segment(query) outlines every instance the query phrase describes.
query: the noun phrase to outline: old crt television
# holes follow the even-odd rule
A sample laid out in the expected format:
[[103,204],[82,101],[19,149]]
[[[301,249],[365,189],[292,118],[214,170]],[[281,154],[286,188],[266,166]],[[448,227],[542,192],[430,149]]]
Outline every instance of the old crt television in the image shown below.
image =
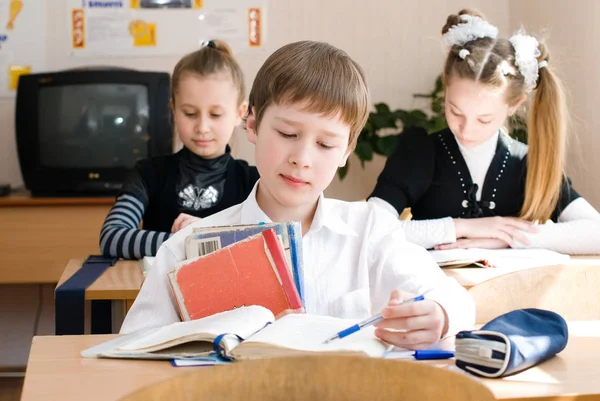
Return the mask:
[[169,73],[109,68],[87,68],[20,76],[16,98],[15,130],[19,161],[25,185],[34,196],[107,196],[116,194],[137,160],[172,153],[172,132],[169,113]]

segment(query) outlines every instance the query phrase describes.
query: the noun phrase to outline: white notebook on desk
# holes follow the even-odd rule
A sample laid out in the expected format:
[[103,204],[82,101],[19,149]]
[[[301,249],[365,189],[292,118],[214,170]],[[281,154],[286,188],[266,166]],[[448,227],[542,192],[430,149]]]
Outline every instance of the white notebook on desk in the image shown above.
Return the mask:
[[486,249],[473,248],[469,249],[437,250],[428,251],[440,267],[456,268],[457,267],[492,267],[517,270],[521,269],[566,263],[570,260],[571,256],[544,249]]
[[150,270],[154,262],[155,258],[155,257],[148,256],[144,256],[143,258],[139,260],[143,276],[146,277]]

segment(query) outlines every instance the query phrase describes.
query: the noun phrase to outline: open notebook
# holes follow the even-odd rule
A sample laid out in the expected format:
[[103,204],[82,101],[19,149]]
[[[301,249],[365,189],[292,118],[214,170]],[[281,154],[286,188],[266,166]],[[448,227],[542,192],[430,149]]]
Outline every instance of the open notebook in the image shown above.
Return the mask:
[[342,339],[322,344],[327,339],[358,321],[305,314],[289,314],[275,321],[273,314],[266,308],[259,306],[248,306],[220,313],[201,319],[184,322],[179,322],[160,328],[145,330],[116,338],[83,351],[82,357],[150,359],[201,358],[219,355],[228,358],[239,359],[255,359],[284,356],[322,353],[344,355],[364,355],[382,358],[389,346],[374,336],[374,328],[370,327]]
[[428,252],[441,267],[455,268],[460,267],[492,267],[517,270],[527,268],[566,263],[570,260],[571,256],[544,249],[485,249],[473,248],[469,249],[433,250]]

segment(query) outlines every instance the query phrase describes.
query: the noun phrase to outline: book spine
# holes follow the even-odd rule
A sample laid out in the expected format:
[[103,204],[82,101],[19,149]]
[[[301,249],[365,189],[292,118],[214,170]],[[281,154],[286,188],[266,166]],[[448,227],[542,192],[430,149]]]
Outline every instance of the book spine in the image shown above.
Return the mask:
[[190,319],[187,309],[184,302],[183,295],[182,295],[177,282],[177,274],[179,270],[178,269],[168,273],[168,280],[171,287],[172,293],[174,295],[175,301],[179,314],[181,321],[189,321]]
[[302,307],[301,299],[295,284],[286,263],[286,258],[275,231],[274,229],[269,229],[262,232],[268,252],[269,252],[281,280],[282,287],[290,305],[290,309],[298,309]]
[[304,290],[303,254],[302,249],[302,232],[300,223],[291,222],[286,224],[287,226],[291,256],[294,275],[294,280],[300,297],[305,307]]

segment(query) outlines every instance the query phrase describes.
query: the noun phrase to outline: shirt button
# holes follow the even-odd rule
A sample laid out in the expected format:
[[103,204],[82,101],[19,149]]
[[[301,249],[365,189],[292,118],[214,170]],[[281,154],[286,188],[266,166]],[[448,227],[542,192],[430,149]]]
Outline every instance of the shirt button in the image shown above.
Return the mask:
[[490,201],[489,204],[489,209],[491,210],[495,209],[495,205],[496,206],[494,201]]
[[462,207],[464,208],[468,208],[469,204],[468,200],[463,200],[462,203]]

